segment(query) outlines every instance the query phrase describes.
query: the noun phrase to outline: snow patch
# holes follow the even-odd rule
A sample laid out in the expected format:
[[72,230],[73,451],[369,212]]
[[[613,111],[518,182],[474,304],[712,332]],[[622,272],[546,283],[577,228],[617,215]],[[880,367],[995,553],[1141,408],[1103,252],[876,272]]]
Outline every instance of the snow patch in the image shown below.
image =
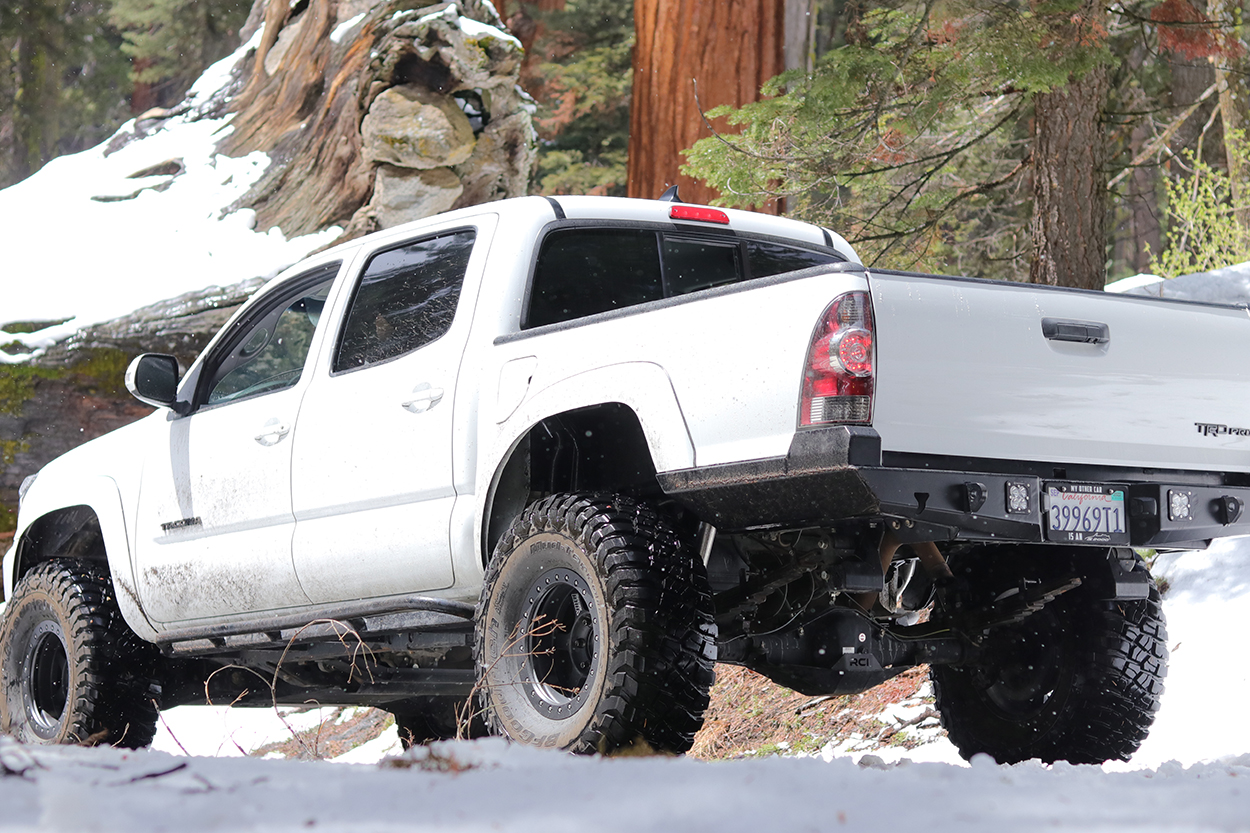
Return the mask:
[[[276,273],[339,236],[339,228],[288,240],[278,228],[257,233],[255,212],[232,208],[259,180],[271,162],[264,152],[233,158],[217,152],[217,144],[230,133],[229,118],[203,118],[192,106],[153,125],[126,122],[113,139],[87,151],[53,160],[35,175],[0,192],[0,226],[5,232],[4,270],[8,279],[0,303],[0,344],[18,342],[36,353],[0,354],[0,363],[21,362],[81,327],[119,317],[144,306],[188,292]],[[231,83],[233,66],[259,41],[259,32],[235,54],[209,68],[192,89],[190,104],[208,101]],[[32,334],[14,334],[2,330],[7,322],[71,320]],[[178,173],[131,178],[152,167],[181,168]],[[144,135],[122,144],[139,130]]]
[[520,47],[521,43],[516,37],[503,31],[498,28],[467,17],[459,17],[459,26],[464,33],[471,38],[478,39],[486,38],[509,41]]
[[1108,284],[1104,287],[1104,291],[1118,294],[1126,292],[1130,290],[1152,285],[1165,280],[1163,277],[1151,274],[1143,273],[1118,280]]
[[347,33],[353,29],[366,17],[366,13],[360,13],[335,27],[330,36],[331,41],[336,44],[340,43]]

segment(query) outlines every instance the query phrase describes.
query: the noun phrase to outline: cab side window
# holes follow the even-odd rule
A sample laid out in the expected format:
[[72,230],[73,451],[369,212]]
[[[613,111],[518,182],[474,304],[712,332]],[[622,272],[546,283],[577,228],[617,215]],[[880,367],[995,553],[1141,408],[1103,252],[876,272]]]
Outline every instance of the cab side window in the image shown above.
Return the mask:
[[754,278],[765,277],[832,263],[844,262],[844,258],[829,252],[801,248],[768,241],[747,239],[745,243],[750,264],[751,274]]
[[333,366],[334,372],[352,370],[405,355],[441,337],[451,326],[476,235],[476,231],[468,228],[409,243],[375,254],[367,263],[350,305]]
[[664,296],[657,236],[654,231],[630,229],[574,229],[553,232],[543,242],[533,282],[526,328],[561,322],[659,299]]
[[239,334],[231,339],[225,357],[213,369],[205,404],[216,405],[292,387],[300,380],[322,309],[340,265],[333,263],[290,281],[287,288],[275,292],[271,303],[244,322]]
[[543,241],[536,262],[523,329],[571,321],[596,314],[745,281],[844,260],[835,252],[737,235],[709,235],[679,231],[610,227],[604,228],[582,227],[553,230]]

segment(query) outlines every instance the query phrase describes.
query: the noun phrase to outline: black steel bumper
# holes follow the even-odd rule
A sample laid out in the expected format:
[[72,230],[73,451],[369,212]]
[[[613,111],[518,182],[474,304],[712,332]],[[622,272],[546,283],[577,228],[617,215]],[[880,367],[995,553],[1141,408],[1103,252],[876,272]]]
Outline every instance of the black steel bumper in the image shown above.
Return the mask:
[[[975,471],[883,466],[880,437],[872,428],[841,426],[798,431],[787,456],[659,473],[661,489],[721,531],[820,526],[856,518],[884,520],[902,541],[974,540],[1031,543],[1045,542],[1041,496],[1046,480],[1077,480],[1081,477],[1055,478],[1052,465],[982,460]],[[1098,475],[1097,482],[1127,487],[1130,544],[1135,547],[1199,548],[1214,538],[1250,534],[1250,512],[1240,512],[1250,501],[1250,487],[1213,485],[1209,478],[1118,470]],[[1008,510],[1008,489],[1023,486],[1028,495],[1027,506]],[[1182,495],[1189,514],[1173,511],[1175,495]],[[1106,546],[1106,542],[1088,541],[1089,545]],[[1011,473],[994,472],[995,464]]]

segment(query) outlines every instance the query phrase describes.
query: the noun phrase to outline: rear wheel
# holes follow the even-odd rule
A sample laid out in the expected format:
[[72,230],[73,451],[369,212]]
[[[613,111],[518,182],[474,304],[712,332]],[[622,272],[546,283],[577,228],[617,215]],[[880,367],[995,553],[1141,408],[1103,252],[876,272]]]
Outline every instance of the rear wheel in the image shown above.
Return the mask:
[[478,612],[477,663],[486,717],[493,730],[530,745],[603,753],[640,742],[658,751],[685,752],[700,728],[714,676],[715,636],[707,578],[701,562],[655,509],[629,498],[556,495],[534,504],[518,518],[498,546],[486,575]]
[[[1167,663],[1166,628],[1158,591],[1152,580],[1148,599],[1128,602],[1102,601],[1083,587],[1063,595],[1019,623],[994,629],[986,638],[975,664],[932,667],[938,711],[950,738],[965,758],[985,752],[1002,764],[1037,758],[1047,762],[1100,763],[1112,759],[1127,760],[1145,739],[1159,705]],[[1010,589],[1037,568],[1038,559],[1020,550],[987,550],[952,562],[955,575],[968,581],[972,598],[990,598]],[[1139,561],[1134,570],[1145,572],[1147,567]]]
[[156,673],[159,659],[154,647],[138,639],[120,617],[106,571],[94,564],[52,560],[35,568],[20,581],[0,627],[0,667],[5,691],[0,699],[0,729],[30,744],[106,744],[137,748],[149,745],[155,734],[161,690]]

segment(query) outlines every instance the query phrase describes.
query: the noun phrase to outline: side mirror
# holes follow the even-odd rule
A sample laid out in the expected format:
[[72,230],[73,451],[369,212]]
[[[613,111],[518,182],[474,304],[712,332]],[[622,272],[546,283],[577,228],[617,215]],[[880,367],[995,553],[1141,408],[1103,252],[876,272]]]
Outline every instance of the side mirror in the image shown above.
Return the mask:
[[125,384],[130,393],[140,401],[153,406],[173,409],[180,413],[177,401],[177,389],[179,374],[177,359],[171,355],[148,353],[136,357],[128,367],[125,377]]

